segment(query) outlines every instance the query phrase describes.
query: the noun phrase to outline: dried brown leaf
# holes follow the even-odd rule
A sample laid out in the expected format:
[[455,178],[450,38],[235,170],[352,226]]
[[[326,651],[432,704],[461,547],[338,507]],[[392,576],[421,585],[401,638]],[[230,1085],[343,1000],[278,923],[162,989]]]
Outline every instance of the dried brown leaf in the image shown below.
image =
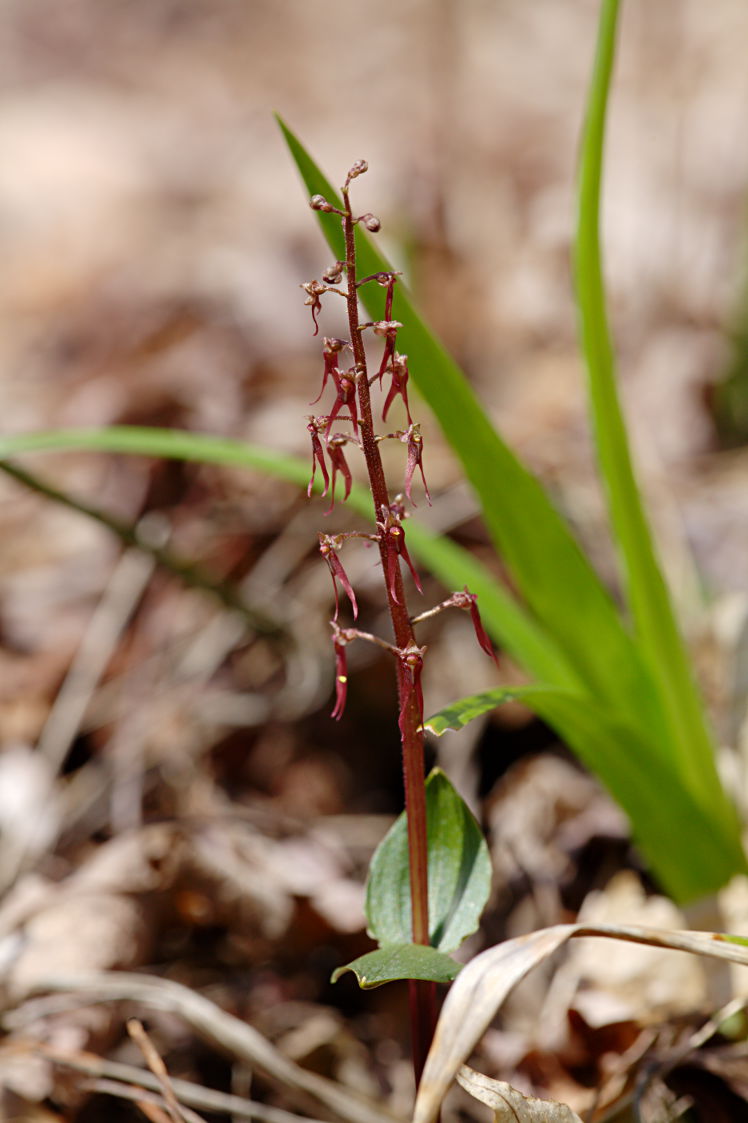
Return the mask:
[[506,1082],[495,1080],[463,1064],[456,1076],[457,1082],[472,1096],[493,1109],[495,1123],[581,1123],[580,1117],[567,1106],[560,1103],[525,1096]]
[[690,952],[730,961],[748,966],[748,949],[713,933],[657,930],[631,926],[574,924],[554,926],[505,942],[482,953],[464,967],[451,989],[444,1004],[424,1070],[414,1110],[414,1123],[431,1123],[450,1084],[484,1032],[511,989],[534,967],[545,960],[573,937],[597,936]]

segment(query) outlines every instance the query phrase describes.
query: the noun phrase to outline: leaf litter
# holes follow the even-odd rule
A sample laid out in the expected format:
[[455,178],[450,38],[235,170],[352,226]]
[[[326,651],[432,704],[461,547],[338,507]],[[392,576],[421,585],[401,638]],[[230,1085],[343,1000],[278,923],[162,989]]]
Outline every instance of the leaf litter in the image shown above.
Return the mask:
[[[460,356],[512,442],[551,486],[613,584],[598,493],[591,477],[567,284],[568,194],[588,17],[583,4],[552,11],[461,12],[462,56],[446,32],[455,7],[439,25],[422,6],[365,5],[372,31],[358,42],[374,74],[384,52],[393,64],[378,121],[371,121],[368,89],[341,106],[329,77],[330,56],[346,72],[352,9],[335,0],[324,28],[311,10],[290,21],[262,4],[250,16],[204,3],[123,6],[104,17],[93,2],[80,0],[63,19],[52,0],[11,1],[3,18],[13,46],[0,112],[3,160],[2,393],[7,431],[129,421],[240,435],[290,448],[312,395],[305,328],[293,302],[314,239],[271,126],[269,108],[282,104],[304,135],[319,137],[320,120],[339,120],[329,166],[364,127],[391,163],[382,173],[389,211],[402,210],[405,182],[422,184],[402,213],[422,301]],[[157,571],[113,628],[65,730],[52,709],[110,586],[120,548],[106,531],[3,480],[0,841],[7,886],[0,908],[0,959],[6,1035],[0,1044],[1,1112],[73,1123],[113,1102],[97,1088],[90,1056],[147,1070],[124,1032],[123,988],[109,1004],[35,987],[55,973],[95,970],[152,997],[141,977],[185,987],[257,1029],[275,1048],[341,1088],[366,1084],[371,1100],[405,1118],[409,1112],[402,1005],[394,986],[364,1007],[353,990],[331,991],[329,972],[371,948],[362,930],[362,876],[368,856],[398,810],[396,748],[388,743],[377,657],[352,668],[349,723],[333,731],[327,721],[326,596],[307,563],[314,526],[292,488],[246,474],[79,454],[45,456],[37,471],[132,522],[157,511],[175,549],[246,589],[253,603],[280,607],[290,644],[281,652],[208,600]],[[730,62],[745,33],[744,5],[726,0],[719,22],[664,4],[620,89],[632,120],[646,120],[679,79],[668,66],[678,25],[683,73],[703,75],[680,92],[689,127],[679,222],[670,221],[674,161],[657,137],[636,152],[622,134],[609,178],[618,210],[608,254],[624,342],[626,393],[641,443],[659,449],[642,464],[671,567],[691,595],[674,498],[708,580],[745,599],[743,452],[720,454],[704,402],[724,362],[723,321],[746,182],[740,163],[723,145],[745,71]],[[685,956],[651,961],[599,940],[527,978],[479,1046],[475,1061],[528,1096],[572,1102],[580,1113],[639,1094],[646,1123],[662,1103],[708,1095],[713,1120],[748,1093],[740,1008],[699,1042],[710,1015],[746,987],[742,966],[713,975]],[[645,884],[611,880],[622,867],[642,877],[619,814],[525,712],[488,721],[462,768],[491,839],[498,874],[482,940],[488,944],[584,916],[591,925],[624,907],[628,924],[680,925]],[[174,1078],[229,1091],[242,1063],[232,1045],[201,1042],[195,1022],[132,999]],[[473,508],[430,434],[429,482],[440,524],[485,555]],[[313,1101],[272,1076],[272,1065],[252,1081],[258,1110],[348,1113],[348,1100]],[[428,644],[447,669],[471,659],[456,630],[434,625]],[[734,730],[745,719],[741,687],[718,674],[713,700]],[[731,886],[720,903],[728,930],[747,932],[744,886]],[[53,1052],[71,1061],[89,1055],[87,1076],[52,1061]],[[642,307],[642,270],[660,295]],[[60,754],[37,754],[46,727]],[[489,137],[473,104],[499,123]],[[626,166],[644,178],[620,189]],[[277,66],[278,42],[295,66]]]

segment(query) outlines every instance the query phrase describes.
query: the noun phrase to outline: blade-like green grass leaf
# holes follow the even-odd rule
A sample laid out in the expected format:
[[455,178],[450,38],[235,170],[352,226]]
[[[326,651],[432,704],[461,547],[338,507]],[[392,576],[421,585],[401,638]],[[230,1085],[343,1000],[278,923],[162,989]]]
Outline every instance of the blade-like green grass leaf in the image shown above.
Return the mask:
[[715,767],[713,746],[707,731],[704,714],[655,551],[633,471],[627,435],[616,387],[615,362],[607,314],[599,235],[601,182],[607,106],[615,49],[619,0],[602,0],[596,58],[590,86],[581,151],[575,260],[575,273],[582,346],[588,373],[588,386],[600,466],[608,498],[611,521],[620,549],[625,576],[625,584],[639,645],[657,683],[668,721],[673,754],[683,780],[699,795],[705,795],[730,814]]
[[[609,595],[578,546],[571,532],[544,492],[538,481],[526,470],[496,432],[458,366],[419,317],[403,284],[397,285],[393,315],[403,325],[398,334],[398,347],[408,354],[411,373],[417,387],[436,416],[480,501],[487,527],[526,603],[570,664],[570,674],[586,683],[591,691],[606,697],[618,709],[627,709],[633,697],[647,707],[649,724],[661,723],[660,704],[651,681]],[[340,205],[339,196],[291,130],[279,119],[280,126],[309,195],[319,194]],[[360,276],[391,268],[359,226],[356,232]],[[343,234],[338,216],[315,212],[335,258],[344,258]],[[361,288],[361,299],[373,319],[381,319],[384,311],[384,289],[376,284]]]
[[113,426],[102,428],[73,428],[0,436],[0,458],[6,459],[24,453],[61,450],[88,450],[207,463],[222,464],[254,469],[274,475],[300,485],[308,483],[310,468],[308,463],[268,448],[209,434],[153,427],[127,426]]
[[370,989],[392,981],[407,979],[416,979],[446,984],[454,981],[462,966],[445,953],[433,947],[407,943],[397,944],[389,944],[358,958],[344,966],[337,968],[330,979],[334,983],[347,971],[354,972],[361,989]]
[[[59,450],[91,450],[237,466],[260,471],[302,486],[306,486],[310,471],[309,462],[264,447],[201,433],[146,427],[113,426],[108,428],[58,430],[0,437],[0,460],[26,453]],[[479,595],[482,619],[495,641],[528,670],[539,678],[579,687],[579,683],[562,653],[521,605],[496,582],[485,567],[455,543],[435,535],[411,519],[407,529],[409,551],[451,590],[467,585]],[[347,504],[360,515],[371,519],[372,501],[369,491],[355,484]],[[314,491],[320,491],[319,480]]]
[[719,819],[711,806],[696,799],[686,782],[661,757],[651,753],[637,726],[613,716],[585,696],[551,686],[533,685],[509,689],[501,688],[476,694],[446,707],[423,723],[426,729],[440,736],[446,729],[457,729],[509,699],[519,699],[556,729],[575,750],[581,761],[600,779],[631,820],[634,837],[655,874],[677,899],[688,900],[714,892],[735,873],[747,870],[740,839],[730,818]]
[[[428,856],[429,929],[431,945],[443,952],[454,951],[470,933],[475,931],[490,891],[491,865],[486,842],[474,817],[442,771],[435,768],[426,781]],[[411,941],[411,912],[409,860],[406,814],[402,812],[377,849],[370,865],[366,905],[369,933],[380,945],[403,944]]]

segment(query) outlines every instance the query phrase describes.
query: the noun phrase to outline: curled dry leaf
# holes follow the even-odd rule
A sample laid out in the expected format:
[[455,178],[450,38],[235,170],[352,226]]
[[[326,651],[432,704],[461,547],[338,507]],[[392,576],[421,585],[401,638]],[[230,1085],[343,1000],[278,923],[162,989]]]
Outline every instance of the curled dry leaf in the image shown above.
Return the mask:
[[484,1103],[493,1110],[495,1123],[581,1123],[580,1117],[566,1105],[553,1101],[548,1101],[525,1096],[508,1084],[488,1077],[464,1065],[458,1071],[456,1077],[461,1086],[474,1098]]
[[705,932],[668,931],[634,926],[573,924],[555,926],[504,942],[483,952],[463,968],[445,1000],[424,1070],[414,1110],[413,1123],[430,1123],[437,1113],[445,1093],[463,1063],[468,1057],[512,988],[534,967],[550,956],[573,937],[606,937],[709,956],[748,966],[748,940]]

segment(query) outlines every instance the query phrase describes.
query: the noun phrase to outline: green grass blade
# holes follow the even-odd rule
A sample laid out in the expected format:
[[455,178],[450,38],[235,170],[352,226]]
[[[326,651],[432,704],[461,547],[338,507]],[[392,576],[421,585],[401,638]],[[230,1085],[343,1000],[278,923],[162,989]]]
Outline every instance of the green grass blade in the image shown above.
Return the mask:
[[[648,725],[658,726],[658,701],[647,673],[613,603],[561,517],[551,503],[537,480],[526,470],[496,432],[459,368],[419,317],[403,285],[397,285],[393,312],[403,326],[398,336],[399,345],[409,356],[411,372],[417,387],[436,416],[480,500],[487,527],[528,607],[580,678],[618,709],[630,708],[632,698],[639,698],[648,711]],[[283,134],[310,196],[319,193],[333,202],[341,200],[294,134],[279,120]],[[361,275],[389,269],[388,263],[359,227],[356,232]],[[334,255],[343,257],[342,235],[339,218],[315,212]],[[384,289],[376,285],[362,288],[361,298],[372,318],[383,317]]]
[[[40,451],[85,449],[235,466],[261,471],[303,487],[308,483],[310,462],[259,446],[207,434],[147,427],[116,426],[102,429],[74,429],[39,432],[0,438],[0,459]],[[494,640],[533,675],[571,686],[581,686],[564,656],[542,629],[522,607],[491,575],[489,571],[458,545],[435,535],[411,520],[407,530],[409,550],[450,590],[462,588],[466,584],[479,596],[482,619]],[[347,504],[366,519],[372,516],[372,499],[367,489],[355,485]]]
[[718,807],[707,805],[696,799],[686,783],[662,758],[651,753],[650,748],[635,725],[616,718],[585,696],[550,686],[532,685],[525,687],[495,689],[459,700],[428,719],[423,725],[438,736],[448,729],[458,729],[474,718],[511,699],[519,699],[561,733],[585,765],[597,775],[631,820],[634,837],[654,874],[678,901],[688,901],[714,892],[735,874],[745,872],[746,865],[739,834],[730,820],[723,817]]
[[638,643],[658,686],[672,735],[669,740],[676,763],[697,796],[715,800],[730,812],[716,772],[714,754],[703,711],[654,547],[633,471],[630,452],[616,386],[615,363],[607,315],[600,246],[599,223],[602,166],[607,106],[616,39],[619,0],[603,0],[594,70],[590,86],[585,127],[581,151],[575,269],[582,346],[588,372],[588,385],[601,471],[606,488],[611,521],[622,556],[626,589]]
[[281,454],[271,449],[209,434],[153,427],[129,426],[112,426],[101,428],[76,428],[42,431],[0,437],[0,458],[6,459],[20,454],[46,451],[89,450],[206,463],[221,464],[253,469],[268,473],[299,485],[307,485],[310,473],[310,464],[297,458]]

